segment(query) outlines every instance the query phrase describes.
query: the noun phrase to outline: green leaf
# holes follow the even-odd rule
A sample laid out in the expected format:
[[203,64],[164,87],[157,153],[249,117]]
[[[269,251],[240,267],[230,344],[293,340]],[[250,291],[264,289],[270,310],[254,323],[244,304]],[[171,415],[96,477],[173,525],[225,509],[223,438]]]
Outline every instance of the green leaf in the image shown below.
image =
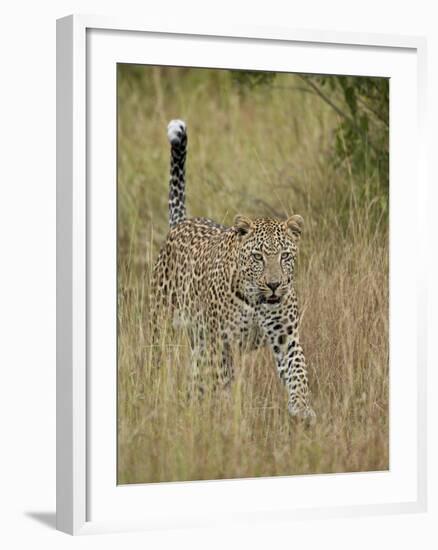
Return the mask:
[[355,115],[355,114],[357,110],[357,106],[355,90],[352,86],[348,86],[350,87],[346,87],[344,91],[345,99],[349,107],[352,114]]

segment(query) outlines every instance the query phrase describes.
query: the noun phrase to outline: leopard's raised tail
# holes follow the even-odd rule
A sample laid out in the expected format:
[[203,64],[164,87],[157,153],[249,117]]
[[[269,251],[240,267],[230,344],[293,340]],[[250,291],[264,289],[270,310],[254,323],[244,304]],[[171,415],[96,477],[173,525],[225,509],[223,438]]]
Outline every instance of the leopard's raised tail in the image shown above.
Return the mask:
[[169,224],[172,229],[175,226],[186,219],[185,192],[185,166],[187,151],[187,131],[185,122],[179,119],[175,119],[170,121],[167,128],[167,133],[171,148],[170,170],[169,191]]

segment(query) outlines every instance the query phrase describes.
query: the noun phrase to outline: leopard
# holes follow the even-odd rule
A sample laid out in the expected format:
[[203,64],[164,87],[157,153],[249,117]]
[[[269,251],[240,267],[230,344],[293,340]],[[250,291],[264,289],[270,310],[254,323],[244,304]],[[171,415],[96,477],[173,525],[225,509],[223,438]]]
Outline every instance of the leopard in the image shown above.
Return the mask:
[[310,395],[306,362],[299,336],[300,317],[294,279],[298,251],[304,225],[303,217],[296,213],[283,220],[267,217],[253,217],[237,214],[232,225],[228,226],[203,217],[187,217],[185,196],[188,141],[187,125],[182,119],[173,119],[168,124],[167,135],[170,146],[170,169],[168,211],[169,230],[156,260],[153,271],[153,294],[156,298],[155,316],[162,307],[175,319],[181,320],[192,328],[192,354],[193,370],[199,377],[199,364],[208,360],[208,355],[218,358],[218,379],[225,387],[234,379],[233,348],[235,344],[246,351],[268,346],[272,351],[278,376],[287,391],[289,415],[314,423],[316,415],[310,404]]

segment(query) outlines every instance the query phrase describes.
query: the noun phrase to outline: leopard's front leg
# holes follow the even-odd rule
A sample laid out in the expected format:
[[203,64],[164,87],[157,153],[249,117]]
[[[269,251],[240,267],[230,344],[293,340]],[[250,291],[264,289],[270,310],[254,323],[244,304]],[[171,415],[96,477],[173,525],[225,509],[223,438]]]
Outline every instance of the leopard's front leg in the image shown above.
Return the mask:
[[304,354],[297,338],[286,339],[286,346],[272,345],[280,378],[285,384],[289,396],[288,407],[291,415],[313,420],[316,416],[309,402],[309,393],[308,386],[307,371]]
[[[291,415],[303,418],[311,422],[317,417],[310,405],[306,363],[303,351],[299,342],[298,325],[298,319],[292,314],[277,307],[266,306],[265,314],[262,320],[262,324],[274,355],[277,369],[280,378],[285,385],[288,392],[288,408]],[[296,306],[289,309],[296,314],[297,310]]]

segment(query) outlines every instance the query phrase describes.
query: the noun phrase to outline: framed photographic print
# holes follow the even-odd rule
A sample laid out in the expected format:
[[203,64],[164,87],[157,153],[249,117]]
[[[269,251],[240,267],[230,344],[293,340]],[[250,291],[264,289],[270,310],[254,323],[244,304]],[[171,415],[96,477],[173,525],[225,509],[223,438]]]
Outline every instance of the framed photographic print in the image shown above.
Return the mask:
[[57,528],[73,534],[113,530],[139,529],[249,521],[420,511],[426,507],[425,420],[425,266],[423,249],[425,189],[422,131],[424,116],[424,41],[420,38],[354,35],[272,29],[150,29],[147,25],[103,18],[71,16],[58,21],[57,46],[58,331],[57,336]]

